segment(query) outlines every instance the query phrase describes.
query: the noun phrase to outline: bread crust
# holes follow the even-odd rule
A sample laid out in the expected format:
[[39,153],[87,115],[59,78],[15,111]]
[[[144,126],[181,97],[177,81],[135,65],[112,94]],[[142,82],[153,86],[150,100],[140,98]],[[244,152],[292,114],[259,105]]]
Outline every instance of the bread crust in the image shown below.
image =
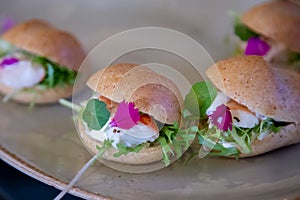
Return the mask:
[[271,67],[269,63],[259,56],[236,56],[218,62],[207,70],[206,73],[208,77],[215,85],[219,89],[232,99],[245,106],[252,111],[261,115],[269,117],[279,121],[295,122],[300,123],[300,115],[299,111],[300,105],[300,90],[299,86],[300,74],[298,73],[278,68]]
[[253,151],[249,154],[240,154],[239,157],[242,158],[250,157],[262,154],[282,147],[298,143],[300,142],[300,131],[299,124],[291,124],[289,125],[284,127],[277,133],[271,133],[261,140],[256,140],[251,144],[252,150]]
[[[161,146],[155,146],[153,147],[145,147],[142,149],[137,153],[131,152],[126,155],[123,155],[119,157],[114,157],[113,155],[118,152],[117,151],[116,149],[111,149],[105,152],[102,158],[107,160],[116,162],[120,163],[136,165],[145,164],[147,164],[155,162],[162,160],[162,150]],[[80,137],[84,144],[91,152],[91,153],[96,154],[100,151],[96,148],[97,145],[101,147],[103,145],[102,142],[95,139],[90,136],[86,133],[86,129],[84,123],[79,119],[77,124],[78,126],[78,131],[80,135]]]
[[81,45],[77,39],[71,34],[65,31],[58,29],[47,22],[37,19],[33,19],[15,26],[7,31],[2,35],[2,38],[15,46],[19,48],[27,51],[47,58],[59,64],[75,71],[79,71],[78,70],[86,55]]
[[161,122],[169,124],[172,124],[181,120],[181,112],[183,103],[183,99],[177,86],[170,80],[156,73],[149,68],[134,64],[122,63],[109,66],[97,72],[88,80],[87,85],[96,92],[107,98],[108,98],[115,102],[119,103],[124,100],[130,102],[134,102],[136,107],[141,111],[150,115]]
[[242,18],[242,22],[251,29],[260,34],[266,37],[283,44],[288,48],[296,52],[300,52],[300,39],[299,41],[300,29],[297,27],[300,27],[300,5],[290,1],[276,0],[275,1],[271,1],[255,6],[248,11],[243,14]]

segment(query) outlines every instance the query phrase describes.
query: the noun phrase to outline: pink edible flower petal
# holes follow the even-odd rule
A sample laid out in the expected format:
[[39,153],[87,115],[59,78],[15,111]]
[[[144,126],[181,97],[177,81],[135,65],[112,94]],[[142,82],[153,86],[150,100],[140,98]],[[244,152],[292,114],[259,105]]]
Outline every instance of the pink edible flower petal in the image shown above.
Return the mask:
[[5,32],[11,28],[15,25],[15,21],[11,18],[7,16],[4,16],[1,21],[1,24],[0,33],[4,33]]
[[270,48],[270,46],[264,41],[258,37],[253,37],[249,39],[245,50],[245,55],[255,55],[262,56],[266,55]]
[[4,68],[6,66],[11,65],[20,61],[16,58],[12,57],[8,58],[4,58],[0,64],[0,68]]
[[128,103],[124,101],[122,101],[119,105],[115,114],[113,118],[110,123],[110,126],[113,127],[118,127],[124,129],[129,129],[136,125],[140,118],[139,110],[136,108],[135,107],[134,103],[130,102]]
[[223,105],[218,106],[214,112],[210,115],[209,114],[209,119],[210,119],[213,125],[217,126],[220,130],[225,131],[232,130],[232,116],[230,110],[226,105],[222,104]]

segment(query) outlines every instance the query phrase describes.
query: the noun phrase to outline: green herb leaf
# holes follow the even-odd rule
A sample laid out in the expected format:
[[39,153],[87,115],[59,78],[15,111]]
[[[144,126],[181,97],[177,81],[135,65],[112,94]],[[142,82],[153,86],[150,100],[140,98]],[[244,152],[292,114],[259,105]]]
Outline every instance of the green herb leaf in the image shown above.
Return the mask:
[[165,126],[161,129],[160,133],[164,133],[162,134],[164,135],[166,140],[168,143],[172,143],[173,138],[177,135],[173,133],[176,133],[177,131],[177,130],[170,126]]
[[128,151],[126,146],[120,143],[119,143],[116,145],[119,151],[112,156],[116,157],[120,157],[122,155],[126,155],[131,151]]
[[126,155],[131,152],[137,153],[144,147],[146,143],[138,145],[134,147],[127,147],[126,145],[119,143],[115,146],[117,146],[118,152],[113,155],[115,157],[120,157],[122,155]]
[[221,144],[216,143],[212,141],[208,138],[201,135],[198,135],[198,139],[200,144],[203,145],[212,150],[209,153],[209,155],[214,156],[238,156],[239,152],[236,148],[232,147],[233,148],[226,148]]
[[38,84],[46,88],[53,88],[57,86],[65,86],[74,84],[77,73],[76,72],[51,61],[48,59],[41,56],[40,56],[26,52],[27,55],[30,56],[33,63],[36,63],[44,67],[46,71],[46,75],[44,79]]
[[190,128],[186,129],[182,129],[180,128],[178,123],[176,121],[175,123],[171,125],[169,124],[164,126],[162,130],[160,131],[160,135],[157,140],[161,146],[162,147],[163,155],[163,159],[166,166],[170,164],[171,156],[173,156],[176,154],[177,159],[178,158],[182,155],[183,151],[187,149],[194,139],[195,135],[198,130],[198,126],[191,126]]
[[230,132],[231,135],[238,145],[241,147],[242,153],[248,154],[251,153],[251,149],[249,147],[251,144],[248,143],[248,145],[245,141],[245,137],[247,134],[242,135],[244,136],[239,136],[237,133],[236,128],[233,126],[231,131]]
[[182,141],[181,144],[185,146],[182,148],[187,149],[191,143],[194,139],[195,138],[195,134],[187,134],[186,132],[182,132],[182,134],[179,134],[179,138],[180,137]]
[[47,64],[47,73],[46,80],[47,78],[46,82],[48,82],[48,86],[50,87],[54,87],[55,80],[54,75],[55,70],[54,69],[52,64],[51,66],[48,62]]
[[213,85],[211,83],[207,82],[198,82],[193,85],[191,90],[190,91],[187,95],[184,102],[185,106],[185,107],[192,115],[196,116],[200,116],[200,118],[202,118],[206,117],[206,111],[208,107],[209,107],[216,96],[217,95],[217,91]]
[[109,120],[110,114],[109,110],[106,108],[106,104],[103,102],[97,99],[90,99],[87,104],[83,112],[82,113],[82,119],[86,122],[88,127],[93,130],[100,130],[107,122]]
[[297,70],[300,70],[300,53],[296,52],[290,52],[288,56],[288,61],[289,65],[290,65]]
[[174,140],[172,143],[174,149],[177,159],[180,158],[183,152],[182,151],[182,145],[181,141],[177,140]]
[[104,154],[107,151],[113,148],[112,143],[114,142],[111,140],[104,140],[102,145],[101,147],[98,145],[96,145],[96,149],[98,150],[98,153],[95,160],[92,162],[90,166],[92,166],[96,161],[96,159],[101,158]]
[[235,21],[234,27],[234,31],[235,35],[236,35],[243,41],[247,41],[252,37],[257,37],[260,35],[256,33],[250,29],[245,25],[242,22],[239,16],[236,16]]
[[102,145],[101,147],[97,145],[96,144],[96,148],[99,152],[98,157],[102,157],[105,152],[113,148],[112,143],[114,142],[111,140],[104,140]]
[[174,153],[164,137],[160,137],[159,136],[158,141],[160,144],[162,148],[163,158],[163,160],[166,166],[168,166],[170,164],[170,160],[169,155],[171,155],[169,154],[174,155]]
[[[258,139],[261,134],[265,134],[276,133],[281,130],[281,128],[291,123],[286,122],[277,122],[272,119],[268,118],[259,123],[259,124],[252,128],[242,128],[233,126],[232,131],[222,132],[217,133],[215,130],[218,128],[214,127],[210,128],[207,127],[198,132],[198,139],[200,144],[212,150],[208,155],[219,156],[238,156],[239,153],[244,153],[248,154],[252,152],[251,145],[252,142]],[[224,141],[236,144],[239,148],[226,148],[221,144],[217,141]]]
[[296,52],[289,52],[288,59],[288,60],[290,63],[299,62],[300,60],[300,53]]

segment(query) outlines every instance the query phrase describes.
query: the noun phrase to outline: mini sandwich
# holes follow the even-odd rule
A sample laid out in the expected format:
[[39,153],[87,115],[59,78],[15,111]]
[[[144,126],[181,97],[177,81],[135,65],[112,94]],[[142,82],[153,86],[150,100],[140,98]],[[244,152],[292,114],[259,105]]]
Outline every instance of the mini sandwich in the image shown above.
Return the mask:
[[290,1],[276,0],[263,3],[253,7],[245,13],[239,18],[236,19],[235,28],[235,33],[239,39],[237,50],[237,53],[243,53],[246,55],[258,55],[262,56],[273,65],[287,68],[285,67],[293,68],[299,71],[300,69],[300,38],[299,40],[300,32],[300,4]]
[[105,159],[111,161],[128,164],[144,164],[162,161],[167,165],[172,161],[172,156],[178,158],[188,147],[193,140],[195,135],[186,130],[182,130],[182,97],[176,85],[170,80],[148,68],[149,67],[123,63],[109,66],[97,72],[90,77],[87,84],[95,93],[84,105],[79,117],[78,124],[79,133],[84,143],[91,152],[96,154],[102,152],[101,156]]
[[[300,131],[299,127],[300,119],[300,87],[299,82],[300,78],[300,74],[286,69],[271,67],[269,63],[259,56],[237,56],[218,62],[206,71],[207,76],[218,89],[214,89],[213,85],[207,82],[197,83],[191,93],[197,93],[200,109],[203,113],[201,120],[202,124],[198,139],[203,151],[210,151],[211,155],[219,156],[240,157],[248,157],[258,155],[285,146],[300,142]],[[203,90],[196,90],[199,84],[206,84]]]
[[1,36],[0,43],[0,92],[6,95],[6,99],[11,98],[16,101],[24,103],[34,102],[37,103],[50,103],[55,102],[60,98],[69,97],[72,93],[72,87],[78,70],[85,57],[85,53],[81,45],[75,37],[69,33],[58,29],[46,22],[41,20],[34,19],[15,26],[8,30]]

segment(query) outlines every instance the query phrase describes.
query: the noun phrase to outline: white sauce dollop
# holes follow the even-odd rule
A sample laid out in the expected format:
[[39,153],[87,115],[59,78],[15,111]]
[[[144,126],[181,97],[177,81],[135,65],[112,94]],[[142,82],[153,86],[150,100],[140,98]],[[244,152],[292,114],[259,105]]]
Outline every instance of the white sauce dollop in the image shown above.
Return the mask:
[[97,140],[102,142],[106,139],[113,140],[113,141],[112,145],[116,148],[117,148],[116,144],[122,144],[128,147],[134,147],[140,144],[147,142],[152,142],[154,141],[158,138],[159,134],[155,132],[152,128],[150,128],[142,123],[139,123],[131,128],[127,130],[116,127],[110,127],[109,125],[110,119],[108,123],[100,130],[99,131],[93,130],[87,130],[87,134],[93,138]]
[[22,60],[20,61],[10,65],[5,66],[2,68],[0,68],[0,82],[5,85],[11,88],[18,89],[32,87],[38,83],[42,80],[46,73],[44,68],[40,66],[33,66],[31,62],[26,60]]
[[[233,120],[232,122],[234,126],[238,127],[247,128],[251,128],[255,126],[259,123],[259,119],[258,119],[257,115],[246,112],[242,110],[231,110],[232,118],[233,116]],[[217,96],[216,97],[209,108],[207,109],[206,113],[207,115],[211,115],[216,109],[219,106],[223,104],[227,105],[225,104],[231,99],[222,92],[218,92]],[[240,120],[235,120],[238,119]]]

